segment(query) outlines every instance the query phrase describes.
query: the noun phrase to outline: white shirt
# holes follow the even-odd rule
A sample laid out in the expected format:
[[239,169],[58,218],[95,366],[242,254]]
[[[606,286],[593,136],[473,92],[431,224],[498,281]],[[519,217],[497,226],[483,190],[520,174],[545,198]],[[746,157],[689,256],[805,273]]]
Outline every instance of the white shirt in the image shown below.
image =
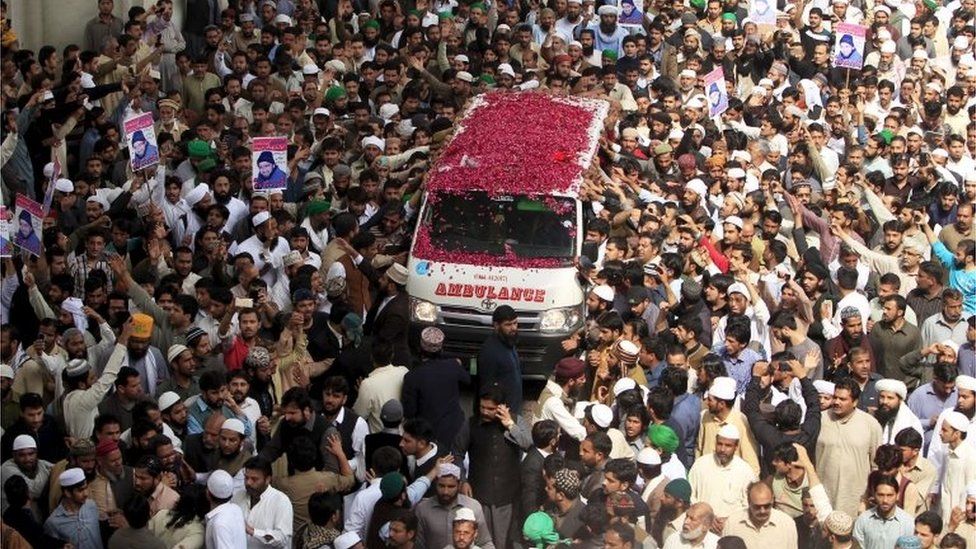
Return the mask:
[[859,311],[862,322],[862,333],[866,330],[867,322],[871,315],[871,307],[867,298],[858,292],[854,291],[840,299],[835,307],[834,314],[830,322],[823,322],[823,331],[825,339],[831,339],[840,335],[843,329],[843,322],[841,318],[841,313],[844,308],[849,307],[853,307]]
[[371,432],[379,432],[384,428],[379,414],[383,406],[388,400],[400,400],[401,396],[403,380],[408,370],[405,366],[395,366],[391,364],[374,369],[361,383],[358,396],[352,410],[362,418],[366,419]]
[[882,442],[885,444],[894,444],[894,438],[900,431],[906,428],[914,428],[919,434],[924,436],[924,432],[920,421],[911,410],[908,406],[906,402],[902,401],[897,414],[894,420],[891,424],[882,426]]
[[[940,415],[933,430],[933,434],[926,457],[933,465],[937,472],[936,477],[929,490],[930,494],[939,494],[942,488],[942,477],[947,454],[949,450],[948,446],[943,442],[940,435],[941,429],[945,414],[953,410],[945,410]],[[967,436],[962,442],[976,450],[976,416],[971,420],[967,432]]]
[[583,440],[587,434],[585,429],[572,413],[567,409],[565,404],[562,400],[563,389],[556,382],[550,379],[547,383],[547,388],[553,394],[541,405],[540,416],[534,419],[535,422],[543,420],[554,420],[564,432],[569,436],[579,441]]
[[232,502],[226,502],[211,510],[206,516],[206,542],[205,546],[209,549],[241,549],[248,546],[247,536],[245,530],[245,520],[244,515],[240,507]]
[[245,490],[237,492],[231,502],[240,507],[246,518],[246,522],[253,530],[253,534],[247,537],[247,548],[290,548],[293,531],[293,508],[290,500],[285,494],[273,487],[268,486],[260,496],[257,504],[252,507],[251,498]]
[[972,482],[976,481],[976,449],[964,440],[954,449],[947,449],[945,462],[939,475],[941,482],[941,492],[940,497],[943,520],[948,521],[953,508],[958,507],[965,509],[967,497],[967,486]]
[[715,534],[711,532],[707,532],[701,543],[693,544],[685,541],[681,536],[681,532],[679,531],[669,536],[662,549],[715,549],[720,538]]
[[685,479],[687,476],[687,471],[684,466],[676,456],[675,454],[672,454],[670,460],[666,463],[662,464],[661,474],[670,480]]
[[[366,423],[362,417],[358,417],[352,435],[351,443],[354,452],[354,456],[347,456],[350,465],[359,481],[365,479],[365,469],[366,465],[364,457],[365,438],[369,433],[369,429]],[[346,408],[342,407],[333,423],[336,427],[344,421],[344,416]]]
[[319,252],[325,251],[324,250],[329,241],[329,236],[328,229],[324,228],[320,231],[316,231],[312,226],[309,218],[307,218],[299,225],[308,231],[310,242]]
[[749,483],[757,479],[751,466],[740,457],[735,455],[728,465],[723,466],[719,464],[714,454],[706,454],[696,460],[689,473],[688,480],[692,489],[692,502],[698,502],[703,501],[711,505],[717,517],[726,517],[747,507],[746,490]]
[[288,242],[283,238],[279,236],[274,250],[270,250],[254,235],[244,241],[230,252],[234,255],[246,252],[250,254],[253,259],[255,266],[259,272],[263,270],[266,263],[270,262],[271,268],[266,271],[262,276],[269,288],[274,286],[277,276],[277,271],[283,264],[283,258],[290,250]]

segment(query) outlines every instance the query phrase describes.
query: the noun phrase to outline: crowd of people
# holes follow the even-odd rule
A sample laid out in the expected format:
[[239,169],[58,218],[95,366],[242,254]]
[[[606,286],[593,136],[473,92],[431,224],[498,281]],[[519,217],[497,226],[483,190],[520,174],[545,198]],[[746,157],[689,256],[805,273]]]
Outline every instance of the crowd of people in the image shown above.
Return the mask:
[[[2,201],[16,246],[2,261],[0,360],[3,547],[139,548],[525,548],[976,548],[976,78],[974,0],[621,1],[317,0],[178,0],[183,22],[176,26],[173,0],[159,0],[121,12],[112,0],[83,0],[92,5],[82,44],[21,44],[6,4],[1,2]],[[603,99],[610,105],[594,160],[582,180],[583,221],[578,272],[586,307],[538,397],[525,391],[518,310],[498,305],[475,362],[445,351],[451,335],[437,326],[412,328],[406,261],[429,173],[472,97],[486,93],[542,93]],[[252,139],[287,137],[287,167],[263,152],[252,175]],[[717,115],[705,91],[705,75],[722,68],[728,107]],[[15,197],[49,202],[38,230]],[[124,122],[147,112],[155,123],[130,140]],[[843,23],[863,26],[864,43],[832,31]]]

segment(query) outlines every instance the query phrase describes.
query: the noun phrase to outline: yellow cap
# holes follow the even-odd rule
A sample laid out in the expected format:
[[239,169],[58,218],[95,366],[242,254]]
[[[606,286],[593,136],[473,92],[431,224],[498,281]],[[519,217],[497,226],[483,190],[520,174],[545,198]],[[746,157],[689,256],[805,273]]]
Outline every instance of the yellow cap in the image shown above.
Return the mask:
[[151,337],[154,323],[153,319],[151,316],[141,313],[132,314],[133,324],[133,328],[132,337],[148,339]]

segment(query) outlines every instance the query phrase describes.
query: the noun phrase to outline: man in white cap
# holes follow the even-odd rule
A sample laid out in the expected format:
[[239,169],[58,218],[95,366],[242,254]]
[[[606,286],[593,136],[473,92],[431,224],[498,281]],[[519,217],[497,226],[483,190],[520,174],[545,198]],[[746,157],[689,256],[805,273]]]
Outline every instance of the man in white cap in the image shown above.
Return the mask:
[[966,500],[966,489],[969,484],[976,481],[976,447],[966,439],[971,426],[971,420],[962,413],[955,411],[950,411],[943,415],[942,422],[938,436],[946,448],[946,453],[939,477],[939,501],[944,521],[948,522],[951,518],[952,510],[957,507],[964,508]]
[[[599,22],[589,22],[586,28],[593,31],[595,35],[595,42],[594,46],[595,50],[603,51],[608,50],[612,51],[618,55],[622,55],[622,43],[624,38],[629,34],[627,30],[618,24],[618,9],[615,5],[605,4],[598,8],[597,12],[599,17]],[[592,15],[588,14],[583,18],[588,22]]]
[[705,396],[706,409],[702,413],[695,454],[696,458],[700,458],[705,455],[714,453],[717,433],[723,427],[727,425],[734,425],[741,436],[737,445],[736,454],[744,460],[753,470],[757,476],[760,471],[760,466],[755,439],[745,417],[736,405],[736,380],[725,376],[714,378]]
[[[966,431],[967,435],[963,443],[976,450],[976,378],[966,375],[960,375],[955,378],[955,383],[957,394],[957,401],[954,409],[942,412],[936,421],[926,457],[939,473],[943,470],[950,449],[943,441],[941,436],[942,426],[947,416],[953,412],[959,413],[969,421]],[[937,477],[930,488],[930,497],[937,497],[941,489],[941,477]]]
[[200,393],[198,376],[196,375],[197,361],[192,351],[185,345],[177,343],[170,346],[167,352],[167,361],[170,366],[171,376],[156,387],[156,395],[161,395],[166,392],[172,392],[178,395],[182,401]]
[[290,547],[293,530],[293,508],[290,499],[279,490],[271,486],[272,478],[272,464],[264,458],[254,456],[244,463],[245,489],[236,491],[232,501],[241,508],[245,516],[248,548],[277,547]]
[[362,541],[358,533],[354,532],[346,532],[336,537],[332,544],[334,549],[364,549],[365,546]]
[[245,425],[239,418],[224,419],[221,425],[218,438],[219,454],[216,464],[216,469],[225,471],[235,479],[235,487],[243,487],[244,479],[243,469],[244,463],[253,455],[249,444],[246,448],[244,444],[247,437],[245,433]]
[[18,402],[13,399],[13,393],[12,388],[14,376],[13,368],[7,364],[0,364],[0,428],[7,430],[15,422],[19,415],[20,411]]
[[40,502],[48,483],[53,464],[47,461],[38,458],[37,442],[30,434],[17,435],[13,442],[13,457],[5,461],[0,467],[0,482],[4,482],[12,476],[20,476],[26,481],[32,508],[36,517],[42,516],[38,502]]
[[98,412],[98,405],[113,386],[127,353],[127,347],[132,328],[132,322],[128,321],[124,326],[122,332],[117,339],[115,347],[101,375],[97,379],[88,361],[84,359],[71,359],[62,373],[65,392],[62,403],[63,415],[68,436],[76,438],[90,438],[94,428],[94,422]]
[[456,512],[465,507],[471,514],[471,520],[477,523],[477,545],[482,548],[494,548],[482,507],[477,500],[460,493],[460,480],[461,472],[458,466],[451,464],[439,465],[439,471],[436,481],[436,495],[422,500],[413,509],[418,520],[417,543],[424,547],[450,547],[452,536],[451,523]]
[[734,425],[726,424],[719,429],[715,436],[715,448],[713,453],[704,455],[695,461],[687,477],[692,489],[692,501],[703,501],[710,504],[715,511],[716,519],[721,525],[731,515],[747,507],[747,488],[750,483],[757,480],[757,476],[750,465],[737,455],[741,434]]
[[248,547],[245,518],[241,507],[231,502],[234,491],[234,481],[226,471],[217,470],[210,475],[207,481],[207,494],[211,507],[210,511],[206,516],[206,525],[205,544],[208,549],[240,549]]
[[920,421],[905,403],[907,396],[907,388],[904,382],[894,379],[883,379],[876,382],[875,387],[879,394],[878,399],[878,407],[874,413],[875,418],[882,427],[882,443],[887,444],[893,444],[895,437],[903,428],[914,428],[920,435],[924,433]]
[[254,229],[254,235],[241,242],[236,248],[231,250],[231,254],[249,253],[253,259],[254,265],[269,288],[273,287],[277,279],[277,271],[283,264],[283,258],[290,250],[288,243],[279,233],[277,221],[266,211],[261,211],[251,216],[251,222]]
[[452,544],[449,546],[454,549],[478,549],[479,545],[474,545],[479,530],[477,518],[472,510],[465,507],[461,507],[456,510],[452,522]]
[[62,493],[61,503],[51,513],[43,525],[45,534],[65,540],[74,547],[80,549],[99,549],[103,548],[99,524],[99,513],[95,502],[89,499],[89,490],[84,471],[79,468],[72,468],[64,471],[59,477]]

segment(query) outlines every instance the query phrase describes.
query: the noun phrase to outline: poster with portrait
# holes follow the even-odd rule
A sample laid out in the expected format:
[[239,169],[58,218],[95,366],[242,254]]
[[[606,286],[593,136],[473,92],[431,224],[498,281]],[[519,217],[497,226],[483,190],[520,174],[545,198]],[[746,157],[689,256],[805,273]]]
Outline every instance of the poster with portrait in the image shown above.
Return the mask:
[[255,191],[264,191],[276,189],[286,189],[288,182],[288,174],[287,151],[288,141],[286,137],[257,137],[252,139],[252,163],[253,187]]
[[724,72],[721,65],[705,75],[704,82],[709,111],[709,117],[714,117],[719,115],[726,111],[729,105],[727,90],[724,77]]
[[152,113],[144,113],[129,118],[124,121],[124,130],[130,154],[130,164],[133,171],[141,170],[159,164],[159,152],[154,129],[154,122]]
[[863,66],[863,58],[865,45],[866,27],[861,25],[846,23],[838,23],[835,27],[834,67],[860,70]]
[[0,205],[0,258],[12,257],[13,247],[11,240],[12,224],[9,218],[9,212],[5,206]]
[[12,243],[36,257],[40,256],[42,249],[42,244],[41,240],[42,230],[43,209],[41,204],[23,195],[17,194],[15,202],[15,216],[13,220],[12,237]]
[[767,25],[771,28],[775,26],[776,22],[776,4],[775,0],[752,0],[749,5],[748,16],[749,20],[760,26]]
[[644,0],[617,0],[617,6],[619,11],[618,20],[618,24],[625,27],[641,27],[645,16],[644,7]]

